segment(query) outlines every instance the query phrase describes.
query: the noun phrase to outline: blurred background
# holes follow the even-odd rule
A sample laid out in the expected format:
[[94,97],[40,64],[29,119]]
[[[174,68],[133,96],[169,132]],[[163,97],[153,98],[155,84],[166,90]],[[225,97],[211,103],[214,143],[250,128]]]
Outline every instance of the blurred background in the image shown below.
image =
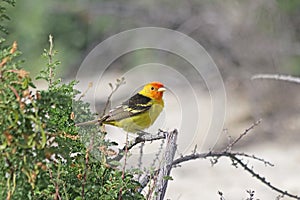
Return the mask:
[[[228,133],[221,136],[216,147],[220,148],[226,144],[228,134],[236,137],[255,121],[261,118],[263,123],[237,145],[237,150],[251,152],[275,162],[275,168],[270,169],[263,166],[258,167],[261,173],[277,185],[291,192],[300,194],[299,175],[300,152],[297,148],[300,141],[300,86],[295,84],[265,80],[251,80],[251,76],[262,73],[288,74],[296,76],[300,76],[300,0],[289,0],[241,1],[233,0],[226,1],[208,0],[190,0],[184,1],[174,0],[146,1],[130,0],[125,2],[117,0],[55,0],[49,1],[28,0],[18,1],[15,8],[10,9],[9,15],[11,19],[8,24],[10,33],[9,42],[17,40],[25,62],[25,67],[34,77],[45,63],[41,56],[43,49],[48,47],[48,35],[53,34],[55,42],[55,49],[59,52],[57,59],[62,62],[58,75],[65,80],[74,79],[81,63],[87,54],[100,42],[115,34],[130,29],[149,26],[154,27],[162,27],[178,31],[186,34],[201,44],[208,52],[220,70],[225,86],[227,97],[225,127]],[[246,189],[256,190],[257,198],[266,199],[275,199],[276,194],[252,178],[240,169],[233,169],[229,163],[211,168],[209,161],[195,161],[173,171],[174,180],[169,185],[167,198],[176,199],[218,199],[217,191],[221,190],[227,196],[237,199],[246,196]],[[135,66],[147,63],[152,57],[164,56],[164,52],[151,51],[143,50],[120,58],[110,66],[109,72],[113,78],[115,74],[123,74]],[[183,62],[173,56],[169,56],[169,65],[176,64],[185,67]],[[192,73],[187,73],[187,79],[193,80]],[[173,83],[178,87],[185,88],[179,83]],[[203,96],[208,102],[210,97]]]

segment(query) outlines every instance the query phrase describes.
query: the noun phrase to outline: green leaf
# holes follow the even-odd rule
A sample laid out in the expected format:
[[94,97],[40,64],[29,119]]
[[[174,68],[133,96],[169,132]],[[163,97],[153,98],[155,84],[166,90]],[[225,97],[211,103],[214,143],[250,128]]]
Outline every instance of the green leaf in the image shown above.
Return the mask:
[[172,180],[174,179],[170,176],[164,176],[163,179],[166,180]]

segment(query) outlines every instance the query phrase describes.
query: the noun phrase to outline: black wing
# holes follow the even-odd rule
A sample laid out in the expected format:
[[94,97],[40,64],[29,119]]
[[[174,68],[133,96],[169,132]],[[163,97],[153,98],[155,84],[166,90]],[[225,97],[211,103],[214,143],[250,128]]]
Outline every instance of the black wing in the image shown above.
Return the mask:
[[151,107],[151,98],[145,96],[137,93],[129,99],[121,104],[122,105],[118,106],[114,109],[110,110],[107,116],[106,122],[113,121],[117,121],[136,115],[146,111],[150,109]]

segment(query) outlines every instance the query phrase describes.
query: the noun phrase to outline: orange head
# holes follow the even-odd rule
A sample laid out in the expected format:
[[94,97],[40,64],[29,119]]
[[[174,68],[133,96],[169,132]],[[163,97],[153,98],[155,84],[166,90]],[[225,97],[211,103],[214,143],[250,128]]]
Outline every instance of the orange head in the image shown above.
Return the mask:
[[139,92],[139,94],[149,97],[149,98],[157,100],[161,100],[162,99],[163,93],[166,89],[164,87],[162,83],[158,82],[152,82],[147,84],[146,84],[143,89]]

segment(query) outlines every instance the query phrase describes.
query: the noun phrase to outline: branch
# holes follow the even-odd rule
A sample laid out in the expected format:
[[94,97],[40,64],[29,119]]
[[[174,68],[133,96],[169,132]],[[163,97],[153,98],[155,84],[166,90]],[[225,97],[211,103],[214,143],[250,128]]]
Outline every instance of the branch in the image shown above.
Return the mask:
[[299,77],[295,77],[288,75],[272,74],[259,74],[252,76],[251,80],[262,79],[271,79],[276,80],[285,81],[293,83],[300,84],[300,79]]
[[[232,160],[234,166],[240,165],[243,169],[249,173],[254,177],[260,181],[265,185],[271,189],[277,192],[282,196],[287,196],[295,199],[300,200],[300,196],[295,195],[281,189],[275,186],[265,179],[266,178],[255,172],[252,167],[250,167],[242,161],[243,156],[244,157],[253,159],[263,163],[267,166],[275,166],[271,163],[262,158],[257,157],[257,156],[239,152],[231,152],[231,148],[238,142],[261,122],[261,120],[259,120],[254,123],[248,128],[238,137],[232,142],[222,151],[210,151],[206,153],[198,153],[194,150],[190,155],[182,156],[177,159],[172,161],[171,167],[175,167],[182,163],[192,160],[201,159],[212,158],[213,160],[212,164],[217,163],[218,159],[222,157],[226,157]],[[146,174],[143,179],[140,180],[141,188],[138,190],[141,191],[149,182],[153,174],[159,174],[163,173],[160,168],[154,171],[154,172]],[[155,189],[157,193],[160,192],[159,187]],[[160,197],[158,194],[158,200]]]
[[232,147],[237,143],[246,135],[253,129],[261,123],[261,119],[257,121],[252,124],[249,128],[245,129],[245,131],[237,137],[234,141],[229,144],[228,145],[225,150],[226,151],[231,150]]
[[[10,50],[10,54],[12,54],[16,52],[17,48],[17,46],[18,46],[16,41],[14,41]],[[2,68],[10,59],[8,55],[7,57],[3,58],[0,64],[0,68]]]
[[[186,155],[176,159],[172,162],[172,167],[175,167],[182,163],[192,160],[201,159],[211,158],[218,159],[221,157],[226,157],[237,156],[251,158],[259,161],[264,163],[266,165],[270,166],[274,166],[274,164],[270,163],[270,162],[263,159],[255,156],[253,155],[249,155],[245,153],[235,152],[222,151],[218,152],[214,152],[210,151],[211,152],[203,153],[199,153],[193,152],[192,154]],[[146,175],[139,181],[141,185],[141,188],[138,190],[141,191],[147,185],[151,178],[153,174],[155,174],[159,173],[159,169],[153,172]]]
[[265,177],[262,176],[255,172],[252,168],[248,167],[248,165],[242,162],[242,160],[237,156],[252,158],[256,160],[260,161],[264,163],[269,163],[269,165],[274,166],[271,163],[255,156],[251,156],[247,154],[243,153],[235,152],[222,151],[220,152],[212,152],[204,153],[198,154],[200,153],[195,153],[188,155],[184,156],[173,161],[172,166],[176,166],[181,163],[191,160],[201,159],[206,158],[213,158],[217,160],[221,157],[227,157],[231,159],[241,166],[243,168],[254,177],[261,181],[264,184],[273,190],[283,195],[288,196],[295,199],[300,200],[300,196],[295,195],[281,189],[275,186],[268,181],[267,181]]
[[[152,142],[153,141],[157,140],[166,139],[166,138],[169,133],[162,130],[158,130],[157,134],[155,135],[153,135],[149,133],[147,133],[143,135],[137,137],[133,143],[129,144],[128,149],[129,150],[131,149],[138,144],[141,143],[148,141]],[[124,151],[125,149],[125,145],[122,150]]]
[[[124,182],[125,176],[125,171],[127,162],[128,148],[128,133],[126,133],[126,140],[125,149],[124,153],[125,151],[124,158],[124,164],[122,170],[122,179]],[[118,200],[122,200],[122,195],[123,187],[121,187],[119,191],[119,195]]]
[[248,172],[254,177],[256,178],[273,190],[276,191],[281,194],[295,199],[300,200],[300,196],[295,195],[281,189],[275,186],[268,181],[267,181],[265,177],[263,177],[257,173],[252,170],[254,169],[250,169],[247,164],[243,163],[241,159],[240,159],[235,156],[231,156],[232,159],[234,160]]
[[[166,150],[164,155],[165,157],[164,159],[165,163],[163,167],[159,169],[155,170],[150,173],[145,174],[143,178],[139,181],[141,185],[138,191],[142,191],[147,185],[156,173],[157,180],[156,193],[159,200],[163,199],[166,189],[169,175],[172,168],[177,166],[182,163],[192,160],[211,158],[215,160],[211,163],[213,164],[217,163],[218,159],[222,157],[226,157],[231,159],[234,166],[240,165],[242,168],[265,185],[276,192],[280,193],[280,196],[287,196],[295,199],[300,200],[300,196],[295,195],[281,189],[275,186],[268,181],[262,176],[254,171],[253,168],[244,163],[240,157],[244,157],[253,159],[263,163],[267,166],[275,166],[271,163],[262,158],[257,157],[257,156],[239,152],[232,152],[231,148],[253,129],[260,124],[261,120],[259,120],[254,123],[248,128],[238,137],[232,142],[222,151],[211,151],[204,153],[197,153],[195,149],[190,155],[181,156],[180,158],[174,160],[173,161],[177,145],[176,144],[176,140],[178,132],[175,130],[172,132],[165,132],[161,130],[154,136],[150,134],[145,134],[136,138],[133,142],[126,147],[119,151],[124,151],[125,149],[129,150],[138,144],[147,141],[151,141],[163,139],[168,139]],[[118,158],[122,159],[123,155],[119,153]],[[221,199],[225,199],[224,198],[221,194]]]
[[82,92],[82,93],[78,99],[79,100],[80,100],[86,95],[89,90],[89,89],[93,87],[93,82],[89,82],[88,85],[88,86],[84,92]]
[[164,165],[160,168],[157,180],[156,189],[155,187],[155,192],[157,195],[156,199],[159,200],[163,200],[166,192],[169,176],[171,172],[172,167],[172,163],[174,159],[175,153],[177,148],[177,144],[176,143],[177,139],[178,131],[175,129],[167,135],[167,142],[166,149],[164,155],[163,162],[164,160]]
[[262,162],[267,166],[273,167],[276,166],[272,163],[262,158],[260,158],[254,155],[250,155],[245,153],[236,152],[234,153],[236,156],[240,156],[249,158]]
[[48,65],[50,66],[49,69],[49,83],[50,87],[52,85],[53,73],[53,68],[51,66],[53,63],[53,55],[54,57],[53,48],[53,37],[50,33],[49,38],[49,43],[50,47],[49,45],[48,58],[49,58]]
[[161,130],[160,129],[156,135],[152,135],[149,133],[143,134],[145,135],[138,136],[135,140],[128,143],[126,146],[126,143],[122,149],[119,149],[119,154],[115,157],[114,158],[109,160],[109,162],[114,161],[120,161],[123,157],[124,156],[123,152],[131,150],[132,148],[140,143],[142,143],[148,141],[152,142],[153,141],[157,140],[166,139],[168,132],[166,132]]
[[89,145],[87,149],[86,147],[85,162],[84,171],[83,178],[81,194],[82,199],[85,199],[85,186],[87,182],[87,178],[89,166],[89,154],[93,147],[94,141],[94,137],[95,135],[93,134],[90,140],[90,144]]
[[203,153],[194,153],[187,155],[181,157],[173,161],[172,165],[175,166],[176,166],[184,162],[191,160],[202,159],[211,158],[215,158],[219,159],[221,157],[229,157],[233,156],[238,157],[236,156],[251,158],[255,160],[259,161],[265,164],[266,165],[273,167],[275,165],[271,163],[270,162],[256,156],[247,154],[245,153],[235,152],[223,151],[217,152],[209,151],[211,152]]
[[[110,86],[112,91],[111,92],[107,99],[105,106],[103,110],[103,112],[98,119],[93,120],[84,122],[76,123],[75,126],[85,126],[90,125],[97,124],[101,125],[103,121],[105,121],[108,117],[109,119],[109,115],[105,115],[105,114],[107,110],[109,105],[110,105],[112,96],[118,89],[121,85],[125,84],[125,78],[123,77],[120,79],[116,79],[115,87],[113,87],[112,83],[109,83],[109,87]],[[87,91],[85,92],[81,95],[79,99],[83,97]],[[89,83],[88,89],[87,90],[91,87],[92,87],[92,83]]]
[[112,96],[118,89],[120,86],[126,83],[125,80],[124,76],[123,78],[122,76],[121,79],[116,79],[117,82],[115,83],[115,87],[113,87],[112,83],[109,83],[109,87],[110,86],[112,91],[111,92],[107,99],[105,106],[103,110],[103,112],[101,116],[101,117],[104,116],[107,111],[109,104],[110,106]]

